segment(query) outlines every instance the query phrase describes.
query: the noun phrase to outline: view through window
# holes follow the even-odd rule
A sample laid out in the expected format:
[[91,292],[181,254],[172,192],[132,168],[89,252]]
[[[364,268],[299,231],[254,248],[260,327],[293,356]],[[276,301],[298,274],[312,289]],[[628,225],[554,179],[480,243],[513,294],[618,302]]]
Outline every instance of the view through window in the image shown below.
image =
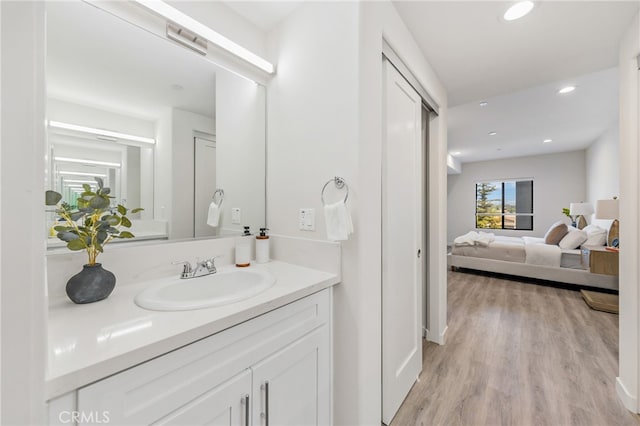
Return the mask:
[[481,182],[476,184],[476,229],[501,229],[524,230],[533,230],[533,179],[514,179],[512,180]]

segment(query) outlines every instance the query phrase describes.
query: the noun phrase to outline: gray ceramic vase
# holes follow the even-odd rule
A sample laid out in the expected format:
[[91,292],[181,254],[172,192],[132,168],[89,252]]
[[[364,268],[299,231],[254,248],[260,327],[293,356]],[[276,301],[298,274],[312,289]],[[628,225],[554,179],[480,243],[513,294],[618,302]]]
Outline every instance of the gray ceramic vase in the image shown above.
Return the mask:
[[116,281],[115,275],[111,272],[104,269],[99,262],[94,265],[85,264],[82,271],[70,278],[66,286],[66,292],[69,298],[76,304],[83,304],[96,302],[104,299],[108,297],[114,289]]

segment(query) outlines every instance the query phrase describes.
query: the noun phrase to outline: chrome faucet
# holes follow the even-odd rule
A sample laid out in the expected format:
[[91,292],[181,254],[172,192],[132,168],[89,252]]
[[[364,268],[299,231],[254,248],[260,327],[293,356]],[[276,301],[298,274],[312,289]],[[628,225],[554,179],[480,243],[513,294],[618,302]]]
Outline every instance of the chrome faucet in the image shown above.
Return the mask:
[[181,279],[186,279],[199,277],[217,273],[217,269],[215,265],[215,259],[223,256],[216,256],[202,261],[195,262],[197,263],[193,267],[189,261],[184,261],[172,262],[172,264],[183,264],[183,270],[180,276]]

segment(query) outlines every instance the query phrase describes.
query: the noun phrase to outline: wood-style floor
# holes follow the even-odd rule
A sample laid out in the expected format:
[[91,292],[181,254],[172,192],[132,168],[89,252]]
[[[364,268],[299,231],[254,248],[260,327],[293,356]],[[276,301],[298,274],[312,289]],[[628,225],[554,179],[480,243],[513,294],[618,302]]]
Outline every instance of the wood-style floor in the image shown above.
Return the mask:
[[589,309],[577,291],[551,287],[462,272],[448,272],[448,330],[444,347],[427,341],[424,346],[423,372],[392,422],[393,426],[422,425],[639,425],[639,417],[627,411],[616,396],[615,381],[618,371],[618,316]]

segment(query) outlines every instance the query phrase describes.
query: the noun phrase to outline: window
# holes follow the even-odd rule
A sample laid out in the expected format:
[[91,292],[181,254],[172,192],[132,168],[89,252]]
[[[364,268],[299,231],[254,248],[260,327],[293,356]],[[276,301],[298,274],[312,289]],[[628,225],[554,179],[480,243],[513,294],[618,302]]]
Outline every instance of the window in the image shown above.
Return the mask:
[[533,230],[533,180],[506,180],[502,181],[481,182],[476,184],[476,229],[501,229],[524,230]]

